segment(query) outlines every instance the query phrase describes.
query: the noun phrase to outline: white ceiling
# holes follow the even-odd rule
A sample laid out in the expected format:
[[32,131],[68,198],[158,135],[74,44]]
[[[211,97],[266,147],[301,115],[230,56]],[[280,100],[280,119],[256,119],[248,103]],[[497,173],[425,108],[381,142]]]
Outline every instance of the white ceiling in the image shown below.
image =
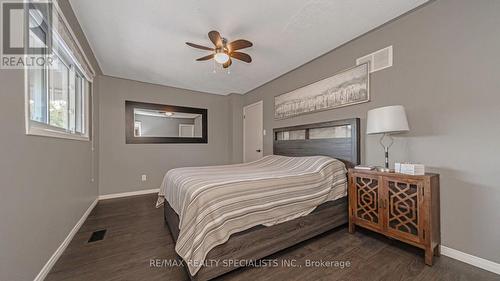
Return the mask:
[[[245,93],[323,54],[360,35],[422,4],[428,0],[221,0],[212,1],[192,0],[71,0],[71,4],[98,60],[104,74],[112,76],[218,94]],[[191,42],[207,46],[211,45],[207,35],[209,30],[217,30],[230,41],[242,38],[254,42],[254,47],[243,50],[253,57],[251,65],[234,59],[229,74],[223,72],[213,73],[213,61],[198,62],[194,59],[207,55],[208,51],[198,50],[187,46],[184,42]]]

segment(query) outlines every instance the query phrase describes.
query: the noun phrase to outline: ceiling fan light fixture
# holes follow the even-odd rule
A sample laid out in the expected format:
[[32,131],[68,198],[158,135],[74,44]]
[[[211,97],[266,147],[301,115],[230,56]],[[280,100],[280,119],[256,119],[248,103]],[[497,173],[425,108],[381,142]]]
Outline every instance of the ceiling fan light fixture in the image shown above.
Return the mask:
[[251,47],[254,45],[249,40],[240,39],[230,42],[225,38],[221,36],[219,32],[213,30],[208,33],[209,40],[214,44],[214,48],[207,47],[200,45],[188,42],[186,42],[187,45],[194,48],[203,50],[212,51],[210,54],[196,59],[196,61],[205,61],[209,60],[214,59],[215,63],[220,64],[226,69],[232,65],[232,59],[240,60],[246,63],[251,63],[252,60],[249,54],[243,53],[239,50]]
[[220,64],[225,64],[229,59],[229,55],[222,51],[223,52],[216,52],[214,56],[215,61]]

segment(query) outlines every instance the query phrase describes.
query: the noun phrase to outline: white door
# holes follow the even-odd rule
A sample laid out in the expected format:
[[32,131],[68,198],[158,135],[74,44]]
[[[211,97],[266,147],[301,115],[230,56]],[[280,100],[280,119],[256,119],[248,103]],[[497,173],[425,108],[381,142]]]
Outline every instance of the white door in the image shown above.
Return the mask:
[[263,104],[262,101],[243,107],[243,114],[244,118],[243,123],[243,129],[244,133],[243,138],[243,158],[244,162],[250,162],[259,159],[263,157]]

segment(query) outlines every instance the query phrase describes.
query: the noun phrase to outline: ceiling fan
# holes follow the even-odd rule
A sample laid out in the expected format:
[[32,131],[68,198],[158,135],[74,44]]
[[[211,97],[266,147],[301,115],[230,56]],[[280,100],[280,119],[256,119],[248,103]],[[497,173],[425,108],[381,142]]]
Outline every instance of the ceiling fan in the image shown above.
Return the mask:
[[249,63],[253,60],[251,58],[248,54],[241,52],[236,51],[239,50],[253,46],[253,45],[250,41],[242,39],[236,40],[229,43],[227,39],[222,37],[219,32],[215,31],[209,31],[208,36],[211,41],[215,46],[214,48],[207,47],[188,42],[185,43],[191,47],[214,52],[211,54],[197,59],[197,61],[203,61],[208,60],[213,58],[215,61],[223,66],[223,68],[228,68],[232,63],[231,58],[237,59]]

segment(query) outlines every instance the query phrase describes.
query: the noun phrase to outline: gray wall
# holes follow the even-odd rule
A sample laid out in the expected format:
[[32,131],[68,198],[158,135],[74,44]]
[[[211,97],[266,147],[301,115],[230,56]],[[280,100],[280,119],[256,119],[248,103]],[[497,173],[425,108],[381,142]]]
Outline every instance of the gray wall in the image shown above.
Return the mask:
[[175,137],[179,136],[179,124],[189,124],[194,125],[194,119],[190,118],[171,118],[155,116],[140,115],[136,114],[135,117],[135,121],[141,121],[142,136],[162,136]]
[[[249,104],[260,100],[264,100],[264,127],[268,132],[277,127],[354,117],[362,117],[362,131],[365,131],[366,110],[382,106],[400,104],[406,107],[411,129],[410,133],[398,137],[391,151],[392,162],[408,160],[425,164],[428,169],[441,174],[441,202],[442,244],[449,247],[500,263],[500,185],[500,168],[498,161],[500,154],[500,131],[497,122],[500,112],[500,60],[498,54],[500,47],[500,38],[498,31],[500,24],[500,1],[492,0],[471,1],[465,0],[440,0],[429,4],[351,42],[277,79],[246,94],[244,104]],[[394,67],[371,74],[371,102],[302,116],[280,121],[273,120],[273,96],[284,93],[334,74],[339,71],[354,66],[356,58],[382,48],[392,44],[394,48]],[[362,135],[363,163],[383,165],[383,152],[378,143],[378,137]],[[272,154],[272,133],[265,137],[265,154]]]
[[[158,188],[166,172],[170,169],[185,166],[193,166],[225,164],[230,161],[229,105],[227,97],[203,93],[105,76],[100,76],[99,81],[100,105],[100,146],[100,172],[99,188],[100,194],[108,194]],[[208,108],[208,144],[125,144],[125,100],[204,108]],[[141,174],[147,174],[148,178],[147,182],[141,182]]]
[[[1,122],[0,143],[0,280],[33,280],[85,211],[96,198],[98,193],[97,180],[98,174],[97,149],[92,155],[90,142],[25,135],[24,88],[24,72],[20,70],[0,70],[0,118]],[[75,18],[67,1],[60,1],[62,9],[84,48],[91,61],[95,61]],[[95,106],[98,102],[98,93],[94,91]],[[96,180],[91,183],[92,169]],[[95,115],[96,125],[99,117]],[[97,65],[93,66],[100,72]],[[94,139],[98,139],[97,134]]]
[[230,157],[231,163],[239,163],[243,162],[243,146],[242,148],[243,140],[243,131],[242,127],[243,121],[243,105],[245,97],[239,94],[233,94],[228,95],[229,101],[229,111],[230,109],[229,124],[230,150]]

